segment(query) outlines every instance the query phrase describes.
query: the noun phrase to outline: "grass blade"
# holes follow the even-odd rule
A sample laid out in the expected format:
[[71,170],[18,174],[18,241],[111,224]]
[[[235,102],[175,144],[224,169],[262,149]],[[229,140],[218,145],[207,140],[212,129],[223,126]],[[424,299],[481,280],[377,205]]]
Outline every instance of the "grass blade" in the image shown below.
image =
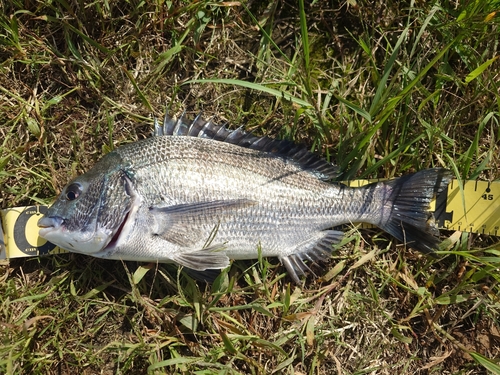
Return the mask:
[[195,83],[218,83],[223,84],[234,85],[247,88],[253,90],[259,91],[275,96],[275,97],[290,101],[301,106],[305,108],[310,108],[313,106],[306,101],[295,97],[287,92],[278,90],[268,87],[264,84],[259,84],[251,82],[244,81],[232,79],[199,79],[195,80],[190,80],[183,83],[185,85]]
[[500,56],[495,56],[485,62],[468,74],[465,79],[465,83],[469,83],[476,79],[481,74],[497,60]]

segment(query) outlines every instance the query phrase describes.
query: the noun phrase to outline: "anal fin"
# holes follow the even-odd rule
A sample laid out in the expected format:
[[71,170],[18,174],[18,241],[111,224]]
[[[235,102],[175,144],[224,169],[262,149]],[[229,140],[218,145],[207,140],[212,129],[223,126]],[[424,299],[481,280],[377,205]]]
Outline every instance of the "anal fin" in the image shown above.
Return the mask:
[[180,265],[196,271],[204,271],[208,269],[225,269],[229,264],[229,259],[225,253],[221,251],[223,249],[223,245],[215,245],[196,251],[182,252],[171,257],[174,262]]
[[286,267],[288,272],[294,281],[300,285],[300,281],[299,277],[304,275],[308,272],[312,272],[308,265],[304,262],[307,261],[317,263],[326,260],[331,255],[332,249],[331,245],[340,242],[344,236],[343,232],[332,230],[318,232],[313,236],[295,247],[295,251],[290,255],[285,257],[280,257],[280,261]]

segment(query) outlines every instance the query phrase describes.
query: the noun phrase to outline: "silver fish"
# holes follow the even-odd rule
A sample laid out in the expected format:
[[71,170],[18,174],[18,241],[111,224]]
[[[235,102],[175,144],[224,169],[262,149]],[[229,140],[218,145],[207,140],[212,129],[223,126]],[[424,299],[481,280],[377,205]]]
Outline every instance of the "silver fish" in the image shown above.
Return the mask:
[[39,222],[40,236],[67,250],[101,258],[155,262],[171,262],[198,271],[227,268],[230,259],[256,259],[259,245],[263,257],[279,257],[295,282],[310,269],[306,262],[317,262],[330,256],[333,244],[341,240],[343,232],[330,229],[344,223],[363,222],[374,224],[414,248],[426,253],[432,253],[439,243],[435,230],[428,222],[431,197],[446,187],[451,177],[450,172],[443,169],[428,169],[393,180],[371,184],[360,188],[350,188],[338,183],[328,182],[338,176],[336,168],[305,149],[290,142],[255,136],[240,129],[232,131],[197,117],[194,121],[174,120],[167,115],[162,126],[156,124],[154,137],[124,145],[103,157],[92,169],[70,182]]

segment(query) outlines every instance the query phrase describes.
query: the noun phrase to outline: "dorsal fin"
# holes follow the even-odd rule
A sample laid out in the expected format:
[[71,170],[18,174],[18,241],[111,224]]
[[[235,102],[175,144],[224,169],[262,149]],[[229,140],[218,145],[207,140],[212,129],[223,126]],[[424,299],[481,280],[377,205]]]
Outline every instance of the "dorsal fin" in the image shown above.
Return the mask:
[[245,131],[241,127],[234,130],[227,129],[224,125],[218,125],[209,120],[207,121],[203,119],[201,113],[197,115],[193,121],[185,119],[184,113],[177,119],[170,117],[167,113],[161,126],[155,118],[154,136],[188,136],[213,139],[219,141],[234,144],[243,147],[270,153],[283,158],[289,162],[295,163],[303,169],[313,174],[318,178],[322,180],[330,180],[338,177],[338,168],[325,160],[312,153],[305,147],[286,140],[277,140],[267,137],[258,137]]

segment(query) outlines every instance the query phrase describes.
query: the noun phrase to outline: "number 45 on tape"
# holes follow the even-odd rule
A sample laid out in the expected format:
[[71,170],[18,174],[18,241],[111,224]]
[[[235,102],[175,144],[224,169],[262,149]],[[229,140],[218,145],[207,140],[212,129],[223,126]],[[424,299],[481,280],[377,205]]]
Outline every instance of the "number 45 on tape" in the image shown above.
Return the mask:
[[[463,231],[496,236],[500,236],[500,181],[489,182],[483,181],[465,181],[462,186],[457,180],[452,180],[447,190],[438,195],[431,205],[430,211],[434,212],[435,220],[439,228],[443,229]],[[27,206],[0,210],[1,223],[0,228],[0,259],[36,256],[66,252],[38,236],[37,220],[47,211],[47,206]],[[362,186],[372,181],[366,180],[354,180],[346,183],[350,186]]]

